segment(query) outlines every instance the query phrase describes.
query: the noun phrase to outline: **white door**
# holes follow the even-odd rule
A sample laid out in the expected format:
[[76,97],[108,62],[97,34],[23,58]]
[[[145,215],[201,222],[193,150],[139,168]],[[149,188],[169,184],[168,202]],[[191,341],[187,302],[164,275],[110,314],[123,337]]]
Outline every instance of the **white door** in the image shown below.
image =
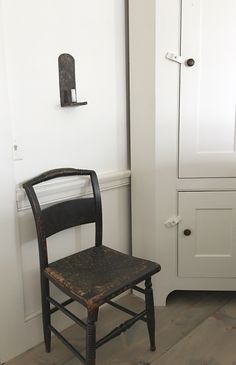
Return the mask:
[[[236,177],[236,54],[236,0],[182,0],[182,23],[181,54],[184,61],[181,66],[180,123],[179,172],[179,176],[184,178],[193,177]],[[186,64],[189,59],[189,65]]]
[[178,272],[179,276],[188,277],[236,277],[236,192],[215,192],[179,192],[179,213],[182,218],[178,228]]

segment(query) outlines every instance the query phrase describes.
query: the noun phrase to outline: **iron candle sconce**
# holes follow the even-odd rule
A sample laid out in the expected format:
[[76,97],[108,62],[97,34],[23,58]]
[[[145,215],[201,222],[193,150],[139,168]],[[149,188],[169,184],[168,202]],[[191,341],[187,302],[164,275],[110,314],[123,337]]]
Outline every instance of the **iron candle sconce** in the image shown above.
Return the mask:
[[88,101],[82,102],[78,102],[77,99],[76,85],[75,76],[75,61],[73,57],[69,54],[62,54],[58,57],[59,77],[60,95],[61,107],[76,106],[86,105]]

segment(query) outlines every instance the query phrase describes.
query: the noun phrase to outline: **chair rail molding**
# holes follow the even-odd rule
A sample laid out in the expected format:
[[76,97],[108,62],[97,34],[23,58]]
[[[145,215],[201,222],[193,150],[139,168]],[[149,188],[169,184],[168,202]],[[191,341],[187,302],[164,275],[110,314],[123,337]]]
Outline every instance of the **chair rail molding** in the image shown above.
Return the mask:
[[[77,177],[71,177],[69,178],[63,178],[58,181],[52,181],[43,183],[36,188],[39,198],[41,199],[42,205],[45,205],[61,201],[65,199],[79,197],[89,195],[92,191],[89,185],[89,179],[85,178],[78,184]],[[98,173],[98,178],[100,186],[100,190],[103,191],[119,188],[125,186],[129,186],[131,179],[131,170],[120,170],[118,171],[110,171]],[[16,197],[17,211],[21,211],[25,210],[30,209],[30,205],[25,192],[21,184],[16,188]]]

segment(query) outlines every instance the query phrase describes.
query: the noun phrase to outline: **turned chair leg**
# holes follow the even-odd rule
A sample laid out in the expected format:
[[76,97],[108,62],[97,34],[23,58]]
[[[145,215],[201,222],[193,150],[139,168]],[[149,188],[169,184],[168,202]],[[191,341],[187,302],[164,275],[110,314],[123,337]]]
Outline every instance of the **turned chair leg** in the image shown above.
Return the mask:
[[153,294],[151,278],[148,278],[145,282],[145,300],[146,306],[147,320],[147,324],[150,342],[150,348],[151,352],[156,350],[155,339],[155,316],[154,305]]
[[95,310],[91,312],[88,312],[87,322],[86,337],[86,365],[95,365],[96,361],[96,326],[95,322],[97,321],[98,311],[98,309]]
[[46,352],[50,352],[51,350],[51,337],[50,322],[51,324],[50,315],[50,304],[47,299],[49,295],[49,280],[44,277],[42,277],[41,281],[42,291],[41,289],[42,303],[42,308],[43,322],[44,340],[45,344]]

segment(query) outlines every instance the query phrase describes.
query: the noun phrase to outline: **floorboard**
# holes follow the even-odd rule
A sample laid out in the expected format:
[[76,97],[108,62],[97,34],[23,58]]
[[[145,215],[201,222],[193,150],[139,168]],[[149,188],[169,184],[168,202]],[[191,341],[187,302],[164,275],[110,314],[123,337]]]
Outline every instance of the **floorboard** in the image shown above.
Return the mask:
[[168,365],[172,364],[191,365],[236,365],[236,297],[227,304],[213,314],[198,326],[190,333],[161,357],[152,363],[152,365]]
[[[98,349],[97,354],[97,365],[171,365],[175,364],[182,365],[236,365],[236,294],[229,292],[175,292],[170,295],[166,307],[156,308],[156,322],[158,347],[156,352],[150,352],[146,324],[140,321],[125,333]],[[10,365],[77,365],[81,363],[54,337],[51,354],[44,353],[44,346],[40,345],[6,364]],[[105,306],[100,310],[97,327],[97,338],[100,338],[130,316],[109,306]],[[85,332],[77,326],[73,326],[63,333],[80,351],[84,352],[85,346]],[[142,310],[144,305],[141,299],[133,295],[129,295],[119,299],[120,303],[137,312]]]

